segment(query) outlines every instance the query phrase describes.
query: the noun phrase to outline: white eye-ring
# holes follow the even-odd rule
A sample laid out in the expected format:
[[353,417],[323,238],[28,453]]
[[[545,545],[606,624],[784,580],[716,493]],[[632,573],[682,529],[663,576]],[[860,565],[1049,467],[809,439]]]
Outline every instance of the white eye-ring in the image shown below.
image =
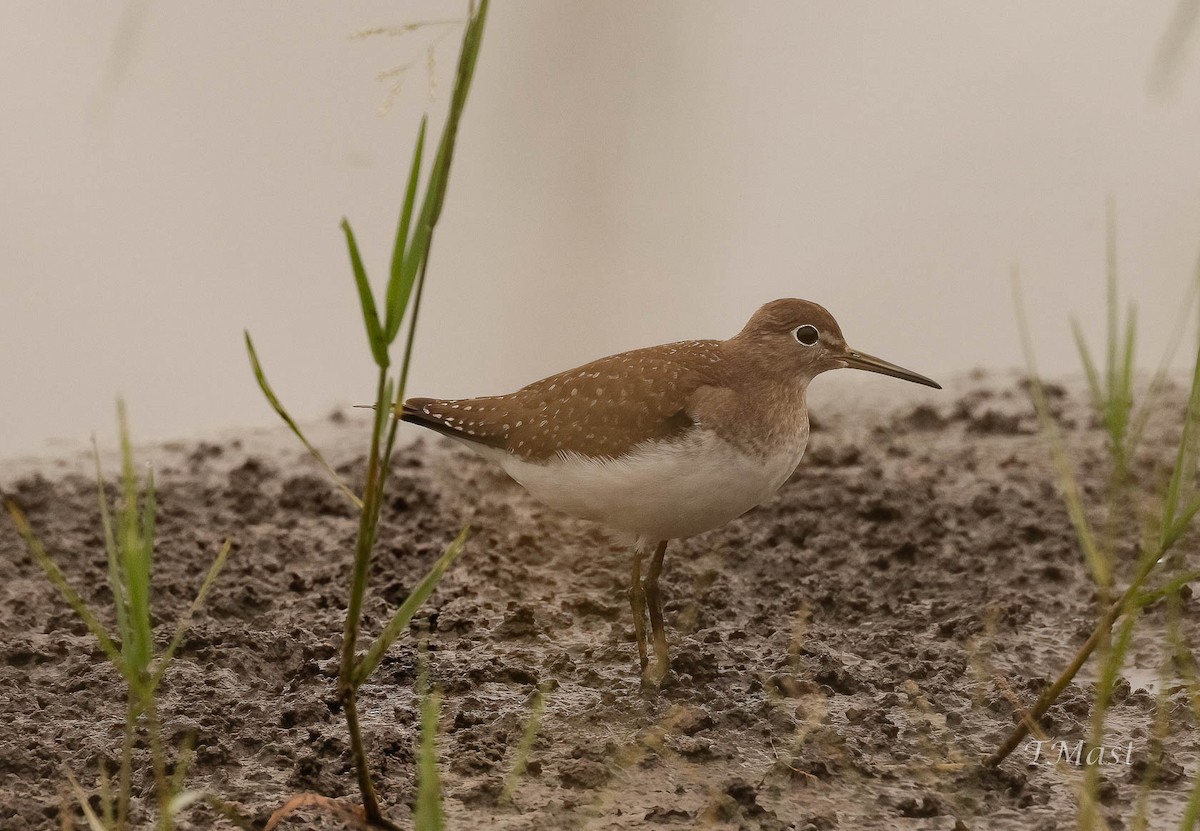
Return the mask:
[[806,346],[811,346],[817,343],[819,336],[819,332],[814,326],[806,324],[799,327],[793,333],[796,340],[800,343]]

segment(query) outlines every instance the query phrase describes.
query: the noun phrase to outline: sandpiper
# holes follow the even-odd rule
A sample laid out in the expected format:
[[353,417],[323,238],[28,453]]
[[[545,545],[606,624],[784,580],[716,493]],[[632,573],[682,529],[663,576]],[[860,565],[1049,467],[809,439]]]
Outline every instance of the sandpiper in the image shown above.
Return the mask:
[[[860,368],[940,389],[936,381],[848,347],[834,318],[821,305],[798,299],[779,299],[762,306],[739,333],[730,339],[677,342],[616,354],[540,380],[510,394],[467,399],[411,398],[403,403],[398,417],[454,438],[495,463],[545,505],[633,537],[633,558],[629,596],[643,681],[657,686],[670,670],[658,581],[668,541],[716,529],[753,508],[775,493],[796,469],[807,444],[809,426],[805,396],[808,384],[818,373],[837,368]],[[645,618],[648,609],[655,662],[648,666]],[[643,556],[653,550],[644,584],[641,578]]]

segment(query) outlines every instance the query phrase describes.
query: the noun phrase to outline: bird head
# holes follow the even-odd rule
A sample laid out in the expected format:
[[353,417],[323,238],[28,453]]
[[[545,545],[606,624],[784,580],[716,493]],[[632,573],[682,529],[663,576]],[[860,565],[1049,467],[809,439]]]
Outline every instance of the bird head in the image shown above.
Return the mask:
[[860,369],[879,373],[939,389],[940,385],[924,376],[852,348],[847,344],[835,319],[824,307],[808,301],[788,298],[772,301],[761,307],[733,340],[751,345],[757,358],[767,362],[776,369],[783,368],[805,380],[810,380],[822,371],[843,368]]

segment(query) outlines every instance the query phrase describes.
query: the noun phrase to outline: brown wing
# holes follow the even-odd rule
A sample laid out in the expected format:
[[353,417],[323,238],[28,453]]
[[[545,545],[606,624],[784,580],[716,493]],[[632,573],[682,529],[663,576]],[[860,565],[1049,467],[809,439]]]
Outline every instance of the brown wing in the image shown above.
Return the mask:
[[530,460],[545,460],[557,454],[574,453],[615,459],[643,441],[666,438],[690,429],[694,424],[687,403],[701,386],[714,383],[719,374],[722,357],[719,341],[688,341],[617,354],[541,380],[508,395],[454,400],[415,398],[405,401],[400,418],[463,440],[505,450]]

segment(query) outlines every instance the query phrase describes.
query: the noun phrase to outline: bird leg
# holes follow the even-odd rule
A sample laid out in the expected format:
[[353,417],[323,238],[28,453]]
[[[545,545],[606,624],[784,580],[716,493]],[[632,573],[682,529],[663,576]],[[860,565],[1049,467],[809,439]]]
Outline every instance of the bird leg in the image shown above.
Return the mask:
[[655,665],[647,671],[643,663],[643,679],[657,686],[664,680],[670,669],[670,662],[663,620],[662,598],[658,583],[667,544],[667,540],[659,541],[652,558],[645,582],[645,595],[649,608],[649,614],[655,659]]
[[638,651],[641,671],[645,671],[648,661],[645,628],[646,606],[646,597],[642,585],[640,573],[643,550],[640,543],[635,546],[631,576],[631,583],[629,591],[629,597],[634,619],[634,629]]

